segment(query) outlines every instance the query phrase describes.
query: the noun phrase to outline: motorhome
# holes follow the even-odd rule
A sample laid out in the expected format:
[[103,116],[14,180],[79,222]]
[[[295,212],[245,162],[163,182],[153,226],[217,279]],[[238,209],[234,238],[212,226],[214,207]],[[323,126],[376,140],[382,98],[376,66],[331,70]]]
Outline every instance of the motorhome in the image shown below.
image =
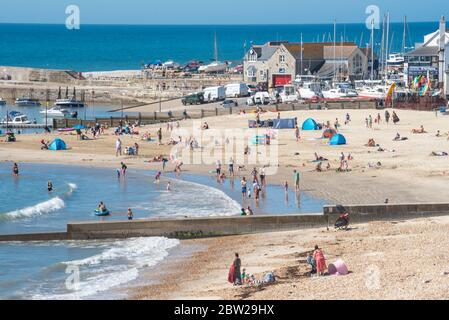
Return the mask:
[[246,97],[250,95],[249,88],[246,84],[242,83],[236,83],[232,84],[229,84],[225,86],[226,93],[226,97],[233,98],[242,97]]
[[204,96],[204,100],[207,102],[212,102],[225,100],[226,96],[226,91],[224,86],[218,86],[214,87],[209,87],[204,89],[203,92]]

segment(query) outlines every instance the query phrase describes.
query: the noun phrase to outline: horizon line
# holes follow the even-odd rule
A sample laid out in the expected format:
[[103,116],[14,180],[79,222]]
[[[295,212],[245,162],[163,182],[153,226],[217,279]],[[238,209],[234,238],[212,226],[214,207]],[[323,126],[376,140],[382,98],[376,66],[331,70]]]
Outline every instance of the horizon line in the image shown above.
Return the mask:
[[[304,25],[333,25],[333,22],[323,22],[319,23],[237,23],[233,24],[227,23],[219,23],[215,24],[207,23],[198,23],[194,24],[180,23],[166,23],[156,24],[134,23],[81,23],[81,25],[90,26],[281,26]],[[45,22],[1,22],[0,20],[0,25],[44,25],[65,26],[65,23]],[[338,19],[336,23],[338,25],[349,25],[366,24],[366,22],[338,22]],[[434,21],[407,21],[407,24],[412,23],[440,23],[436,20]],[[390,24],[404,24],[404,21],[391,21]]]

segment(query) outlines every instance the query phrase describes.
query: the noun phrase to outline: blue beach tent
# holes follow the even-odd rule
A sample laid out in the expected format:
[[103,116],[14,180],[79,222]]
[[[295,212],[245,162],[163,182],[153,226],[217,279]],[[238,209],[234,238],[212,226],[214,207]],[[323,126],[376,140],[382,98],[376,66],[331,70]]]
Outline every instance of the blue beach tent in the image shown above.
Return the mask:
[[305,120],[302,126],[302,130],[310,131],[315,130],[320,130],[319,126],[314,119],[310,118],[306,120]]
[[58,138],[57,137],[49,146],[49,150],[55,151],[62,150],[66,150],[67,148],[66,143],[62,140]]
[[346,143],[346,138],[341,134],[336,134],[330,139],[329,144],[330,145],[345,145]]

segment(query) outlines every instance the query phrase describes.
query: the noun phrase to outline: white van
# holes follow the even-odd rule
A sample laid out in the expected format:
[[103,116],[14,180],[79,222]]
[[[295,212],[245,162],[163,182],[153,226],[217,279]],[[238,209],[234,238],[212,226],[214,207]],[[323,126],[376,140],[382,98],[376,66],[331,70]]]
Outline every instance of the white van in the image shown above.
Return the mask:
[[225,100],[226,96],[226,91],[224,86],[217,86],[215,87],[210,87],[206,88],[203,90],[205,103],[206,102],[210,102],[221,101]]
[[229,84],[225,86],[226,92],[226,97],[232,98],[245,97],[249,96],[249,88],[246,84],[242,83],[232,83],[234,84]]
[[252,97],[247,99],[247,104],[248,106],[257,105],[265,105],[269,104],[271,100],[268,92],[258,92]]

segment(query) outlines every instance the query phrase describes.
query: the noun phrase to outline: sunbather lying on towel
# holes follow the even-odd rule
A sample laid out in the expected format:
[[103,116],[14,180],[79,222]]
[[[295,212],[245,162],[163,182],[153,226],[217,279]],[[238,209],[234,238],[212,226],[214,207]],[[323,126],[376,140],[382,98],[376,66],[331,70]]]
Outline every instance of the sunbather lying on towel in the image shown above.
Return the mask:
[[412,129],[412,133],[414,134],[418,134],[427,133],[424,129],[423,125],[421,125],[419,129]]
[[432,151],[430,155],[431,156],[448,156],[448,153],[442,151],[438,152],[436,152]]

